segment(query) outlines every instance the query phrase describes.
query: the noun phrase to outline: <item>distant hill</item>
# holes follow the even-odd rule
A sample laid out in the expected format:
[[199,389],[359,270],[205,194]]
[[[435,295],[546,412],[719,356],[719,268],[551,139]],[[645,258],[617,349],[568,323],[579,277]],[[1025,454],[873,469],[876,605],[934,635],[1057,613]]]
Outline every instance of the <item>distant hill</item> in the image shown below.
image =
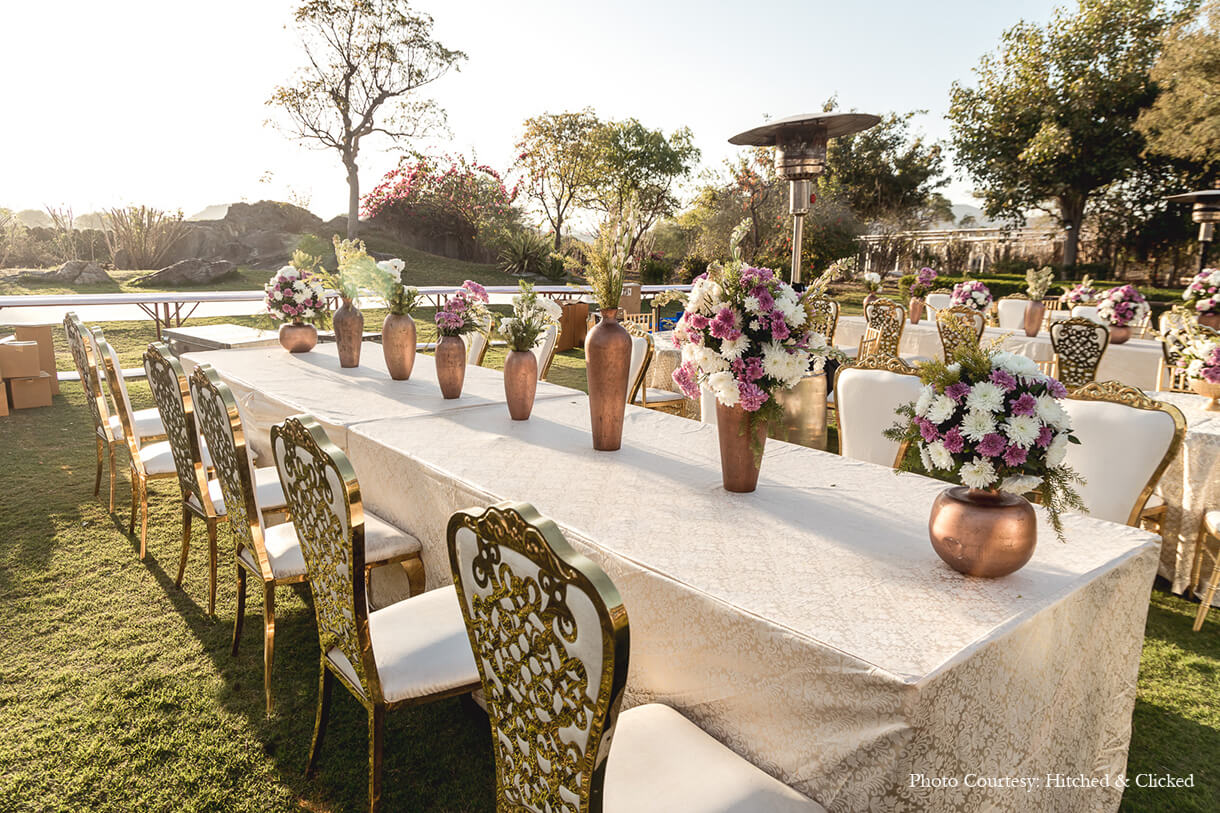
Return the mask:
[[[980,208],[966,204],[953,204],[952,209],[957,227],[962,228],[981,228],[994,225],[992,220],[988,218]],[[973,218],[973,223],[968,222],[966,226],[962,226],[962,220],[966,218]]]
[[230,204],[217,204],[209,206],[197,213],[184,219],[190,221],[202,221],[219,220],[224,219],[229,210]]
[[52,220],[46,212],[40,210],[30,209],[18,211],[15,216],[17,220],[27,227],[50,227],[52,224]]

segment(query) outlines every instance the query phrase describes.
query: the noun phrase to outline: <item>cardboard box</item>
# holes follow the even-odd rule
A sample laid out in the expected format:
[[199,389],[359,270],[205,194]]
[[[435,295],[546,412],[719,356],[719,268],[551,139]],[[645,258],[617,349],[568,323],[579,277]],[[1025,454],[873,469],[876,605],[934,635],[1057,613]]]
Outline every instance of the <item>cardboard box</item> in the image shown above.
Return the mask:
[[42,371],[39,364],[38,345],[34,342],[11,342],[0,345],[0,365],[5,379],[31,378],[38,377]]
[[13,409],[21,409],[52,406],[51,376],[40,371],[37,377],[9,379],[6,382]]
[[52,326],[48,325],[19,325],[14,328],[17,341],[22,342],[36,342],[38,346],[39,365],[41,370],[51,375],[51,388],[53,394],[59,394],[59,386]]

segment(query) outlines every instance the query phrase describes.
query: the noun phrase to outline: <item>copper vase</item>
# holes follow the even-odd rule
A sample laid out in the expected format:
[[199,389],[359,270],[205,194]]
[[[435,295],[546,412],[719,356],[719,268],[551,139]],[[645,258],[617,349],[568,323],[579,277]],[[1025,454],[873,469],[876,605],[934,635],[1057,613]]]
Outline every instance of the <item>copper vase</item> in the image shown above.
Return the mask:
[[1190,383],[1191,389],[1204,398],[1209,399],[1207,403],[1202,407],[1203,411],[1220,412],[1220,383],[1214,383],[1201,379],[1193,379]]
[[988,491],[956,486],[942,491],[933,503],[929,521],[929,534],[934,551],[952,568],[966,575],[991,578],[1008,575],[1023,567],[1033,555],[1036,543],[1036,516],[1033,508],[1024,497],[1000,491]]
[[613,451],[620,449],[626,401],[632,344],[631,336],[617,320],[618,308],[601,309],[602,319],[587,333],[585,341],[586,364],[593,445],[596,450]]
[[1130,338],[1132,328],[1124,326],[1110,326],[1110,344],[1114,345],[1123,344]]
[[1220,313],[1213,314],[1199,314],[1198,319],[1199,324],[1212,328],[1216,330],[1220,330]]
[[389,314],[384,321],[382,331],[382,348],[387,370],[393,380],[408,380],[411,374],[416,356],[417,333],[415,321],[408,315],[402,314]]
[[862,303],[862,307],[866,308],[874,301],[878,298],[878,293],[874,292],[868,292],[864,297]]
[[538,378],[537,358],[533,352],[513,350],[509,352],[505,360],[503,375],[506,401],[511,418],[515,421],[523,421],[529,418],[535,398]]
[[291,323],[284,323],[279,329],[278,337],[283,348],[291,353],[302,353],[310,351],[316,346],[318,338],[316,328],[312,325],[305,324],[299,320],[295,320]]
[[914,325],[919,323],[923,316],[925,309],[925,299],[918,297],[912,297],[908,304],[910,323]]
[[1039,333],[1041,329],[1045,314],[1045,304],[1039,300],[1031,300],[1027,305],[1024,316],[1024,326],[1025,334],[1029,337],[1036,337]]
[[758,421],[751,433],[750,428],[750,414],[740,404],[729,408],[718,401],[716,405],[717,427],[722,468],[722,484],[727,491],[739,493],[753,492],[756,488],[760,472],[761,456],[755,457],[754,446],[762,450],[767,438],[767,421]]
[[344,368],[358,367],[359,363],[363,334],[364,316],[352,303],[351,299],[344,297],[340,308],[335,312],[332,318],[338,351],[340,366]]
[[435,355],[436,377],[444,399],[455,399],[460,397],[464,379],[466,364],[466,347],[462,336],[443,336],[436,348]]

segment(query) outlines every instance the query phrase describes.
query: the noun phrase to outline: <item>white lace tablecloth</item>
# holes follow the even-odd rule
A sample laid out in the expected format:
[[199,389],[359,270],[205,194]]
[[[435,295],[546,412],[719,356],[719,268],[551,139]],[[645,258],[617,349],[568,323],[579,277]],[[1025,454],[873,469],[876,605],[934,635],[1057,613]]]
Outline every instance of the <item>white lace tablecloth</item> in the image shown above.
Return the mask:
[[672,374],[681,363],[681,351],[673,344],[672,331],[661,331],[653,334],[654,340],[654,353],[646,380],[646,386],[678,392],[679,390],[672,378]]
[[[450,582],[443,531],[453,510],[507,499],[526,500],[557,521],[570,541],[606,569],[623,596],[632,627],[627,704],[655,701],[670,703],[745,758],[835,810],[1115,810],[1121,794],[1112,781],[1125,770],[1142,637],[1159,545],[1151,534],[1078,516],[1066,518],[1068,543],[1057,542],[1043,518],[1037,552],[1023,571],[1001,580],[970,580],[945,567],[930,548],[925,528],[931,501],[944,484],[784,443],[769,441],[757,493],[736,496],[722,491],[715,428],[656,412],[629,408],[620,452],[596,452],[591,448],[587,399],[571,392],[538,401],[529,422],[512,422],[502,404],[476,404],[436,413],[405,396],[392,417],[378,395],[363,416],[362,392],[384,393],[375,376],[358,374],[329,392],[346,424],[347,447],[368,507],[421,538],[430,588]],[[1111,777],[1110,787],[1009,789],[980,785],[976,778],[1045,777],[1046,773]],[[274,393],[264,384],[265,404],[323,402],[322,394],[302,394],[306,381],[288,376]],[[934,788],[911,782],[911,774],[956,780],[956,788]],[[208,358],[226,378],[226,353]]]
[[[1115,380],[1143,389],[1158,389],[1159,363],[1162,357],[1161,343],[1157,340],[1133,338],[1122,344],[1109,344],[1097,371],[1097,380]],[[1051,362],[1054,357],[1049,335],[1044,332],[1034,337],[1027,337],[1022,330],[1007,330],[987,326],[982,339],[984,343],[997,338],[1003,339],[1003,349],[1027,356],[1039,362]],[[941,358],[942,348],[935,322],[925,320],[914,326],[908,322],[904,326],[899,348],[902,355]],[[841,348],[857,348],[866,328],[866,323],[863,316],[841,316],[837,324],[834,343]]]

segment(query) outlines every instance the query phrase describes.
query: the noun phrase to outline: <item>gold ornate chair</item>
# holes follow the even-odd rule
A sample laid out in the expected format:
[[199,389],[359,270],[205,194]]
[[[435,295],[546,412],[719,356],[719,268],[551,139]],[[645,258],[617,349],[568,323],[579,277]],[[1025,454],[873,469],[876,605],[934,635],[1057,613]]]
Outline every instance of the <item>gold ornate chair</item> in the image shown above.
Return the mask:
[[812,319],[809,327],[823,336],[828,344],[833,344],[835,333],[840,312],[840,306],[838,302],[828,297],[823,296],[811,298]]
[[840,455],[895,468],[900,464],[905,456],[908,444],[896,442],[884,437],[883,433],[898,421],[895,411],[900,405],[916,401],[923,386],[916,370],[900,359],[880,354],[859,357],[851,366],[840,367],[835,373],[834,396],[838,418]]
[[899,304],[889,299],[881,298],[868,304],[864,310],[867,327],[859,347],[857,355],[861,357],[878,354],[895,358],[899,358],[899,347],[905,324],[905,309]]
[[936,318],[938,333],[942,346],[943,357],[946,362],[951,362],[958,350],[965,345],[978,345],[985,328],[985,317],[980,311],[964,306],[958,306],[937,311]]
[[658,388],[649,388],[646,383],[650,366],[655,354],[655,338],[637,323],[626,323],[625,328],[632,337],[632,351],[629,363],[629,376],[628,403],[640,407],[678,414],[683,414],[685,410],[686,400],[682,394]]
[[145,558],[148,515],[148,502],[147,485],[150,480],[165,479],[177,476],[172,452],[168,440],[147,442],[134,429],[133,413],[126,389],[122,384],[121,369],[118,364],[117,355],[105,339],[101,328],[95,328],[92,333],[95,345],[107,371],[106,379],[113,399],[116,404],[124,439],[127,445],[131,462],[131,518],[128,533],[134,533],[137,503],[141,506],[140,560]]
[[1153,492],[1165,469],[1180,447],[1186,430],[1186,420],[1178,407],[1149,398],[1140,390],[1115,381],[1090,382],[1069,393],[1064,407],[1071,419],[1073,432],[1082,443],[1068,446],[1065,463],[1081,474],[1085,481],[1078,489],[1090,515],[1118,523],[1138,526],[1142,520],[1158,526],[1166,505]]
[[[1202,563],[1206,542],[1209,537],[1220,542],[1220,508],[1205,513],[1196,542],[1191,581],[1189,589],[1193,590],[1200,586]],[[1200,630],[1212,605],[1220,580],[1220,564],[1216,564],[1213,568],[1209,586],[1197,612],[1193,628],[1196,632]]]
[[651,311],[644,313],[620,313],[620,322],[625,326],[629,324],[635,324],[647,332],[651,332],[655,330],[655,322],[654,315]]
[[483,511],[467,510],[452,515],[448,527],[449,554],[459,603],[487,702],[497,779],[497,811],[604,811],[608,813],[644,813],[648,811],[819,811],[823,808],[734,754],[672,708],[654,702],[619,713],[628,672],[629,622],[621,597],[604,570],[571,548],[555,524],[524,503],[501,503]]
[[112,434],[118,438],[122,429],[121,419],[117,416],[125,405],[132,420],[132,424],[143,442],[154,442],[166,439],[166,433],[161,421],[159,413],[155,406],[138,410],[132,408],[130,397],[126,383],[126,377],[118,356],[111,347],[108,354],[118,375],[117,392],[121,393],[121,398],[115,395],[116,388],[111,384],[107,367],[103,361],[101,351],[97,344],[94,332],[101,329],[96,327],[92,330],[86,329],[80,334],[88,340],[86,347],[92,352],[97,374],[100,382],[99,387],[103,394],[110,393],[110,399],[103,398],[103,405],[108,413],[108,419]]
[[1069,390],[1083,386],[1095,380],[1098,367],[1109,342],[1109,332],[1108,328],[1086,317],[1074,317],[1054,322],[1050,328],[1050,338],[1055,357],[1056,376]]
[[369,611],[366,580],[369,543],[358,481],[345,454],[330,441],[322,427],[310,416],[297,416],[273,427],[271,435],[275,460],[289,500],[312,593],[321,649],[317,714],[305,775],[313,775],[323,743],[334,681],[338,681],[367,709],[369,729],[369,808],[376,811],[380,803],[384,722],[386,711],[470,692],[479,687],[479,679],[454,587],[444,587],[413,596],[378,610]]
[[486,322],[477,329],[464,337],[467,347],[467,364],[475,366],[482,366],[490,343],[491,322]]

